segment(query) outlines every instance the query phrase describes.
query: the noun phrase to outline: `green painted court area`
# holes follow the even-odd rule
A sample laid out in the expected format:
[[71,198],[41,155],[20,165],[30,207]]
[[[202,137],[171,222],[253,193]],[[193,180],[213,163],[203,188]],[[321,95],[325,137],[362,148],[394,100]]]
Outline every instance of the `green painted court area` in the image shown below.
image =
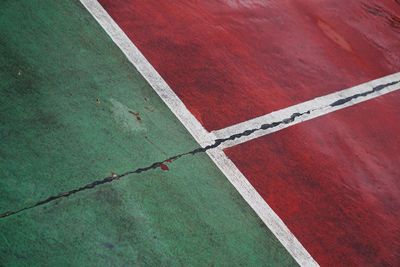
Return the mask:
[[[23,208],[58,193],[72,190],[115,173],[121,173],[150,165],[175,155],[195,149],[198,145],[87,11],[77,1],[27,0],[22,1],[4,0],[0,5],[0,213]],[[124,177],[118,180],[0,219],[0,266],[121,266],[144,265],[249,265],[292,266],[297,264],[205,154],[200,153],[193,156],[186,156],[168,164],[169,170],[158,168]]]

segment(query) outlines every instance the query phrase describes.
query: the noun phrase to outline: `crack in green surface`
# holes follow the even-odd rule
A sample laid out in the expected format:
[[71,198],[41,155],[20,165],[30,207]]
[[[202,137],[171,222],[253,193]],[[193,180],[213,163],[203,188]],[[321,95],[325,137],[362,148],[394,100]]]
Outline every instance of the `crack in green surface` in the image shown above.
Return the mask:
[[[188,155],[194,155],[198,153],[203,153],[211,149],[216,148],[225,142],[240,138],[244,136],[248,136],[256,132],[273,128],[283,124],[288,124],[294,122],[298,118],[311,113],[324,107],[305,111],[301,113],[297,112],[288,117],[283,120],[261,125],[259,128],[250,129],[230,136],[225,138],[215,140],[214,143],[205,147],[200,147],[188,152],[179,154],[160,162],[156,162],[146,167],[140,168],[120,174],[114,174],[99,180],[94,181],[83,186],[69,191],[63,192],[39,201],[34,204],[17,210],[9,211],[0,214],[0,219],[43,205],[61,198],[65,198],[85,190],[92,189],[100,185],[107,184],[131,174],[137,174],[161,167],[167,163]],[[330,107],[334,107],[343,105],[355,98],[364,97],[368,96],[370,94],[381,91],[387,87],[400,83],[399,81],[392,82],[376,86],[369,91],[362,93],[355,94],[352,96],[340,99],[329,105]],[[134,113],[135,116],[139,116],[135,113],[130,111],[129,113]]]

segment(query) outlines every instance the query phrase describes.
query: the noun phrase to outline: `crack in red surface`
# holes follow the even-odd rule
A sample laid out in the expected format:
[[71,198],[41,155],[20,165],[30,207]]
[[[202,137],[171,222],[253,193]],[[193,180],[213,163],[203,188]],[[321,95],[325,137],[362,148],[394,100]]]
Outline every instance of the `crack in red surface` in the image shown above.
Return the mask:
[[[146,167],[135,169],[137,170],[128,171],[119,175],[112,172],[112,175],[99,180],[94,181],[81,187],[55,195],[39,201],[34,204],[25,207],[17,210],[9,211],[0,214],[0,219],[6,217],[17,214],[23,211],[47,204],[58,199],[67,197],[83,191],[92,189],[100,185],[107,184],[131,174],[136,174],[159,168],[164,171],[168,171],[169,167],[165,163],[170,163],[182,157],[190,155],[195,155],[199,153],[203,153],[211,149],[213,149],[228,141],[234,140],[239,138],[253,134],[254,132],[261,131],[277,127],[283,124],[289,124],[293,122],[298,118],[324,108],[325,106],[306,111],[301,113],[297,112],[290,115],[290,116],[279,121],[261,125],[259,128],[249,129],[222,139],[216,139],[213,144],[204,147],[200,147],[188,152],[176,155],[161,162],[156,162]],[[400,83],[399,81],[392,82],[376,86],[369,91],[363,93],[355,94],[352,96],[341,99],[334,102],[328,106],[336,107],[344,104],[356,98],[365,97],[373,93],[378,92],[390,86]]]

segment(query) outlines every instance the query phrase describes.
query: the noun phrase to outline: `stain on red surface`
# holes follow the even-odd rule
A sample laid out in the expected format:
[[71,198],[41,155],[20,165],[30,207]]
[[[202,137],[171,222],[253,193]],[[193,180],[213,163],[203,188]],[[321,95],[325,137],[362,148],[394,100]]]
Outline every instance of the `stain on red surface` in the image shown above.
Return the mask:
[[400,266],[400,125],[397,121],[400,117],[400,92],[395,92],[355,106],[341,110],[319,118],[299,124],[267,136],[230,148],[225,151],[265,200],[280,217],[308,251],[322,266]]
[[143,53],[196,117],[209,130],[219,129],[301,102],[399,71],[400,67],[400,28],[399,23],[400,5],[392,0],[369,1],[365,0],[287,1],[230,1],[205,1],[111,0],[100,0],[100,2]]

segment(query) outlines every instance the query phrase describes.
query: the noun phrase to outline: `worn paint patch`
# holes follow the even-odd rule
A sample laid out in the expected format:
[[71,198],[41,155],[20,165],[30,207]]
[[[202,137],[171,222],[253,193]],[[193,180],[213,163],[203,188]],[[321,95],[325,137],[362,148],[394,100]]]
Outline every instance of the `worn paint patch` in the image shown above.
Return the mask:
[[321,20],[318,20],[317,24],[318,26],[323,32],[326,36],[339,46],[345,50],[349,52],[352,52],[352,49],[350,44],[339,34],[327,24]]
[[147,128],[145,126],[143,121],[138,112],[135,112],[131,109],[114,99],[109,100],[112,105],[112,111],[114,115],[115,120],[120,124],[123,129],[128,131],[135,132],[146,132]]

